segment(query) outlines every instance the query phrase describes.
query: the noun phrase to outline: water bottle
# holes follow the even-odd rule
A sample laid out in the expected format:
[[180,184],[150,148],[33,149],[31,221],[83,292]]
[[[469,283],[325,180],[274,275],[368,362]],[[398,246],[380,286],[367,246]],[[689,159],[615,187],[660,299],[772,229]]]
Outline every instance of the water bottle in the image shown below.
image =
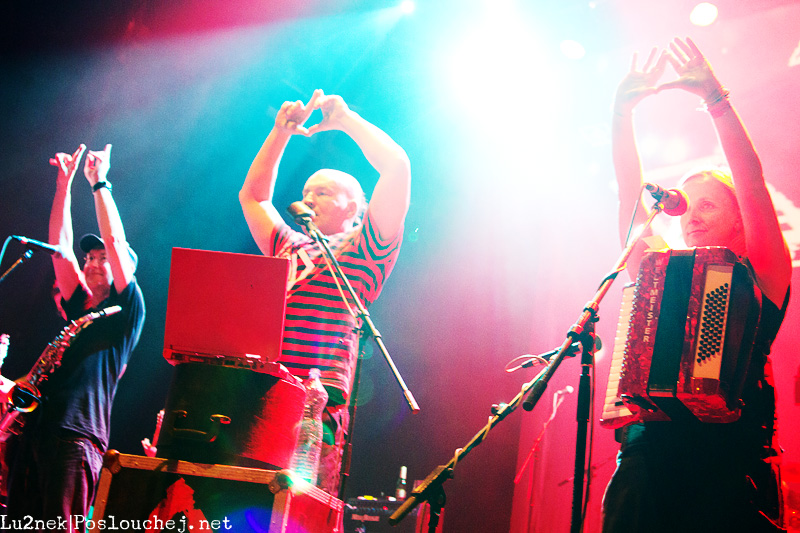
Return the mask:
[[316,484],[318,475],[323,435],[322,418],[322,413],[328,399],[328,394],[320,380],[320,369],[312,368],[309,372],[309,377],[304,383],[306,394],[304,413],[299,432],[291,469],[299,476],[312,484]]
[[401,466],[399,476],[397,481],[396,486],[395,498],[399,500],[405,499],[407,495],[407,466]]
[[3,363],[7,355],[10,343],[10,336],[4,333],[0,335],[0,368],[2,368]]

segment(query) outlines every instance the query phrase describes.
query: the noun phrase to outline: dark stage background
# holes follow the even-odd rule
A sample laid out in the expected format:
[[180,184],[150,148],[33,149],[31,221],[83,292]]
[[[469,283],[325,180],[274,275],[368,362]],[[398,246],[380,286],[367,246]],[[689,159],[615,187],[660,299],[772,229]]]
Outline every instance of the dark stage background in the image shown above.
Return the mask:
[[[720,2],[720,20],[703,29],[687,22],[692,3],[624,0],[540,2],[421,1],[409,16],[393,3],[361,0],[305,1],[140,0],[51,2],[7,0],[0,5],[0,129],[0,238],[18,234],[45,241],[56,173],[47,160],[57,151],[73,151],[82,141],[94,150],[113,143],[110,178],[129,241],[141,256],[137,275],[149,308],[144,335],[117,393],[112,424],[112,447],[127,453],[141,453],[140,439],[152,436],[157,411],[163,407],[172,372],[162,355],[171,247],[257,253],[240,210],[236,193],[283,100],[307,100],[315,88],[342,95],[351,107],[389,133],[410,155],[413,173],[412,201],[399,263],[371,313],[395,361],[422,410],[412,415],[379,353],[365,360],[348,496],[392,493],[400,465],[408,465],[410,480],[423,478],[486,425],[492,404],[510,400],[534,371],[506,374],[502,368],[513,357],[556,347],[617,257],[616,200],[608,140],[610,108],[615,87],[629,66],[631,54],[688,34],[707,53],[752,132],[795,256],[800,265],[800,189],[797,184],[800,71],[800,6],[790,1]],[[448,482],[444,533],[569,530],[575,395],[568,395],[518,487],[512,480],[551,411],[550,392],[577,383],[578,361],[567,360],[534,413],[514,412],[457,466],[455,479]],[[643,104],[636,115],[648,179],[670,187],[692,165],[723,162],[709,121],[689,95],[666,93]],[[61,327],[50,297],[53,275],[50,258],[38,253],[0,285],[0,331],[11,334],[11,351],[2,373],[14,379],[26,371]],[[325,165],[354,173],[369,192],[377,177],[353,143],[339,133],[292,139],[284,157],[274,201],[280,208],[298,199],[305,177]],[[799,363],[792,348],[800,340],[794,304],[776,345],[782,438],[790,464],[800,462],[794,390]],[[593,460],[594,479],[586,532],[597,531],[600,496],[613,468],[614,443],[609,431],[597,429]],[[80,170],[73,186],[75,235],[97,230],[90,190]],[[603,303],[598,330],[605,344],[612,345],[622,280]],[[563,40],[581,41],[586,55],[574,60],[564,55]],[[598,399],[604,394],[609,360],[598,354]],[[1,267],[4,271],[23,250],[11,242]]]

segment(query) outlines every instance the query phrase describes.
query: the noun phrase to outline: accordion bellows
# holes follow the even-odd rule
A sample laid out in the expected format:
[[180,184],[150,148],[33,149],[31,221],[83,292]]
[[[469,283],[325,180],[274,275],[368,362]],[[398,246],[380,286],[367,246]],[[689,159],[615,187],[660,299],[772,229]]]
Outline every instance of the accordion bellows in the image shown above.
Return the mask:
[[748,367],[760,314],[760,299],[747,268],[729,249],[721,247],[703,247],[685,250],[669,250],[649,252],[643,257],[635,284],[626,286],[618,325],[606,398],[600,425],[616,429],[634,422],[692,420],[711,423],[728,423],[739,419],[741,408],[741,393]]

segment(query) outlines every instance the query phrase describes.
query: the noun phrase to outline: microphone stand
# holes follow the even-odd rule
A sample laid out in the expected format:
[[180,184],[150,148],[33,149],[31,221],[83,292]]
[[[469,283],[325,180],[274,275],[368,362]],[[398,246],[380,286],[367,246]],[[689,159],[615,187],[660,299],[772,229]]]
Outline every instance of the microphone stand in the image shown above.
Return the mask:
[[[291,214],[295,214],[295,221],[306,229],[308,236],[318,244],[323,250],[335,272],[346,288],[357,308],[357,317],[363,321],[359,334],[362,338],[366,337],[366,332],[373,337],[403,393],[409,407],[413,413],[419,412],[420,408],[404,381],[386,348],[381,335],[371,318],[366,308],[360,300],[329,246],[325,235],[321,233],[314,223],[311,214],[304,213],[296,214],[290,210]],[[351,410],[346,441],[346,448],[343,460],[342,477],[339,490],[339,499],[344,500],[346,481],[349,475],[351,444],[357,405],[357,395],[361,371],[362,359],[360,352],[356,364],[354,383],[350,401],[351,405]],[[358,343],[363,346],[362,342]]]
[[[27,260],[31,258],[34,252],[30,249],[27,249],[0,277],[0,283],[2,283],[9,274],[15,269]],[[3,257],[0,253],[0,259]]]
[[604,278],[592,299],[585,306],[579,318],[569,331],[558,353],[550,359],[548,364],[533,381],[523,405],[524,410],[531,411],[543,394],[549,381],[565,357],[571,350],[573,342],[580,341],[584,347],[581,361],[581,374],[579,379],[576,446],[571,524],[571,533],[580,533],[583,527],[584,489],[587,426],[591,416],[591,389],[590,376],[594,366],[592,342],[595,322],[599,320],[597,314],[600,303],[609,290],[619,273],[623,271],[634,248],[657,215],[663,211],[664,205],[659,201],[655,205],[644,222],[632,236],[626,244],[612,272]]
[[[419,504],[428,501],[430,508],[429,533],[435,533],[439,518],[446,499],[442,485],[446,480],[454,477],[454,470],[460,460],[485,440],[491,430],[501,421],[518,407],[542,372],[537,377],[522,386],[521,390],[508,404],[502,403],[492,406],[492,416],[486,425],[462,448],[458,448],[453,457],[447,464],[436,467],[433,471],[423,482],[413,489],[410,495],[404,502],[388,519],[389,524],[394,526],[398,523]],[[554,350],[537,356],[543,358],[557,352]]]
[[486,426],[463,448],[457,449],[455,455],[447,464],[439,466],[416,488],[406,500],[387,520],[394,526],[421,502],[428,501],[430,505],[429,533],[434,533],[445,497],[442,485],[446,479],[452,478],[457,461],[483,441],[491,429],[515,409],[524,398],[523,406],[525,410],[531,411],[543,394],[553,374],[566,356],[573,355],[575,342],[579,341],[583,349],[581,363],[582,371],[579,383],[577,420],[579,424],[576,447],[571,533],[579,533],[583,525],[583,509],[585,458],[587,428],[591,413],[591,387],[590,376],[593,368],[594,330],[599,304],[620,272],[625,269],[627,261],[636,245],[650,226],[656,216],[664,210],[664,203],[658,198],[647,219],[633,234],[626,244],[612,272],[604,278],[592,301],[586,304],[582,315],[569,331],[564,342],[558,350],[548,352],[539,357],[548,356],[548,365],[535,377],[523,385],[521,390],[508,404],[502,403],[492,407],[493,415]]
[[657,214],[663,211],[663,204],[657,203],[642,226],[633,234],[622,253],[613,271],[605,277],[593,300],[587,304],[581,317],[571,329],[561,347],[541,355],[550,357],[548,364],[537,376],[523,385],[520,391],[508,404],[502,403],[492,407],[492,416],[485,427],[481,430],[462,448],[457,449],[455,455],[447,464],[438,466],[410,495],[405,501],[388,519],[390,525],[396,525],[420,503],[429,502],[430,510],[429,533],[434,533],[446,498],[443,488],[443,483],[454,476],[454,470],[459,460],[484,441],[490,431],[522,402],[524,409],[530,411],[542,396],[552,375],[566,356],[573,355],[575,342],[580,342],[582,347],[581,374],[579,382],[577,419],[579,423],[576,447],[575,474],[574,479],[571,533],[578,533],[582,530],[586,439],[591,410],[590,372],[593,367],[594,330],[599,304],[620,272],[625,269],[626,263],[634,248]]

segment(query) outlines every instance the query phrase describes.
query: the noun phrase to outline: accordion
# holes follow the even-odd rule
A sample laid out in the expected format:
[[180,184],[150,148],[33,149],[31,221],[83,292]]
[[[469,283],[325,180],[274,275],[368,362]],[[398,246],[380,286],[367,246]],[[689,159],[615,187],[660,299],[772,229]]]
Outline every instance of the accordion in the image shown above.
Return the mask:
[[738,261],[734,253],[724,247],[701,247],[692,249],[649,252],[643,257],[635,284],[626,285],[617,329],[607,392],[600,424],[605,427],[618,428],[636,422],[682,420],[696,420],[709,423],[730,423],[740,418],[741,394],[749,363],[761,310],[760,298],[747,267]]

